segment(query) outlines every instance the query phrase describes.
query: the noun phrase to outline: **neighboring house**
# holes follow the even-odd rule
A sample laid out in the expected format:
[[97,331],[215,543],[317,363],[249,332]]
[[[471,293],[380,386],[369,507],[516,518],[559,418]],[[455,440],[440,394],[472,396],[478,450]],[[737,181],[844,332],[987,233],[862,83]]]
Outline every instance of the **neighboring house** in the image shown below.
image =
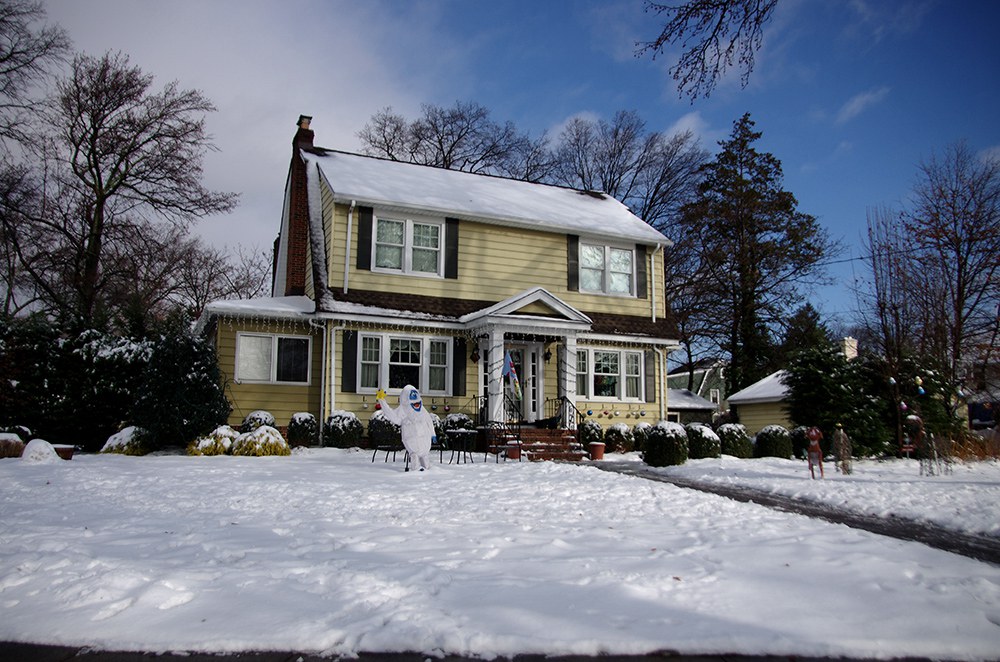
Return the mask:
[[696,422],[705,423],[711,423],[714,415],[718,410],[718,405],[686,389],[680,389],[668,388],[669,411],[666,419],[683,424]]
[[[276,253],[272,298],[210,303],[198,325],[215,342],[233,410],[229,421],[237,425],[251,410],[266,409],[283,425],[297,412],[311,412],[322,422],[335,410],[354,411],[366,425],[375,408],[375,391],[385,388],[391,401],[407,383],[417,387],[435,414],[466,413],[482,424],[516,417],[528,423],[577,411],[613,409],[620,416],[666,418],[666,355],[678,346],[667,319],[662,282],[650,275],[662,273],[666,238],[608,195],[393,161],[315,147],[308,117],[302,116],[295,138]],[[508,352],[519,377],[519,398],[503,366]],[[568,416],[558,422],[572,426]]]
[[729,406],[741,424],[745,426],[749,434],[753,435],[768,425],[780,425],[791,430],[793,424],[789,416],[785,402],[788,391],[782,380],[786,372],[782,370],[772,374],[728,397]]
[[[708,358],[695,362],[693,368],[689,365],[682,365],[668,372],[668,389],[678,389],[691,390],[694,394],[709,401],[714,404],[716,410],[722,411],[727,408],[724,370],[727,362],[714,358]],[[693,379],[693,385],[689,388],[689,374]]]

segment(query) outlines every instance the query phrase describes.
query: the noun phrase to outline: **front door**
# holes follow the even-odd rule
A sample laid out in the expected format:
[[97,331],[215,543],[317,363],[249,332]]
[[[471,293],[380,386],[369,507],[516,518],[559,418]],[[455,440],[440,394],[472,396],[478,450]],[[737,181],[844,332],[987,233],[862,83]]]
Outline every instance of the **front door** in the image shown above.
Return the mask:
[[511,355],[512,362],[519,380],[520,390],[520,399],[510,378],[504,378],[504,391],[511,400],[518,403],[522,421],[533,422],[541,418],[539,413],[541,405],[540,397],[544,392],[542,385],[542,369],[540,363],[543,348],[540,343],[530,343],[526,344],[510,344],[507,348]]

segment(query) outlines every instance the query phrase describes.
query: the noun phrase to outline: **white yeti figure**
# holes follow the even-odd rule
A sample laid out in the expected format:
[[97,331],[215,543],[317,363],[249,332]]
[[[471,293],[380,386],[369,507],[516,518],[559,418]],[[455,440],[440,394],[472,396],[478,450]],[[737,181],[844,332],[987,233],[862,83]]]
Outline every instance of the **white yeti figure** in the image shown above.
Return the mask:
[[[424,407],[419,391],[411,385],[406,385],[399,396],[399,408],[393,409],[386,403],[384,392],[380,390],[376,398],[386,419],[401,427],[401,439],[410,459],[412,457],[422,471],[430,466],[429,460],[432,442],[436,439],[432,416]],[[409,471],[408,463],[405,470]]]

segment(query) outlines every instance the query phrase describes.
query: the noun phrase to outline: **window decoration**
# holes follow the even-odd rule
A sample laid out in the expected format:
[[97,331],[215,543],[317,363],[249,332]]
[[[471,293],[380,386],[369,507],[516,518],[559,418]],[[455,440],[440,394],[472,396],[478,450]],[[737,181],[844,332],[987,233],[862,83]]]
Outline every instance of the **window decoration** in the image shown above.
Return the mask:
[[309,336],[288,336],[268,334],[252,334],[240,333],[237,337],[236,381],[244,382],[307,384],[310,380],[310,366],[311,344]]
[[643,401],[644,368],[643,353],[638,351],[607,349],[579,349],[577,353],[577,395],[584,398],[626,401]]

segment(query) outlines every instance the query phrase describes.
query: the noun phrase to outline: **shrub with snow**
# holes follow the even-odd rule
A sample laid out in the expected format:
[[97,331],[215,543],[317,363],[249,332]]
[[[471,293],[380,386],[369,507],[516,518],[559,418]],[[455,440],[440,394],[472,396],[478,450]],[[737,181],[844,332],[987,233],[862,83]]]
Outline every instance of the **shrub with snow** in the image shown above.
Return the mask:
[[626,423],[615,423],[606,430],[604,434],[604,441],[606,445],[606,452],[629,453],[634,449],[634,436],[632,431]]
[[592,419],[586,419],[579,427],[580,442],[586,447],[590,442],[604,442],[604,432],[602,426],[596,421]]
[[475,425],[471,417],[463,413],[451,413],[446,416],[443,423],[444,428],[446,431],[451,430],[475,430]]
[[721,453],[727,455],[739,458],[751,458],[753,455],[753,444],[746,429],[742,424],[727,423],[720,426],[716,432],[720,439],[721,445]]
[[244,419],[239,430],[242,433],[248,433],[262,426],[276,427],[276,422],[275,418],[270,412],[263,410],[256,410],[249,413]]
[[109,437],[100,452],[103,453],[114,453],[139,456],[147,454],[150,450],[146,444],[144,438],[143,430],[136,426],[129,426],[114,434]]
[[792,445],[792,454],[794,458],[807,458],[807,447],[809,446],[808,431],[808,426],[799,426],[792,429],[789,433]]
[[289,423],[287,430],[288,442],[291,447],[306,446],[312,446],[317,444],[319,435],[319,425],[314,415],[307,412],[294,413]]
[[793,449],[790,432],[780,425],[768,425],[758,432],[754,441],[754,456],[758,458],[765,457],[791,458]]
[[634,450],[641,452],[645,449],[649,432],[652,427],[647,421],[641,421],[635,425],[632,431],[634,442]]
[[650,428],[642,456],[645,463],[655,467],[684,465],[688,457],[688,439],[687,432],[681,424],[667,421],[661,421]]
[[386,418],[380,410],[375,412],[369,420],[368,429],[368,436],[370,443],[374,446],[378,446],[394,444],[401,444],[401,430],[400,426],[393,423]]
[[233,456],[289,456],[291,451],[288,444],[276,428],[266,425],[261,425],[251,431],[240,434],[232,443],[231,452]]
[[689,458],[694,459],[715,458],[721,456],[721,441],[719,437],[710,427],[703,423],[691,423],[686,426],[688,438]]
[[187,451],[188,455],[212,456],[219,455],[223,455],[229,452],[233,442],[240,434],[229,425],[223,425],[218,427],[210,434],[199,438],[192,442],[188,447]]
[[54,448],[49,442],[42,439],[35,439],[27,443],[24,448],[21,457],[22,461],[33,463],[54,463],[61,462],[61,459],[56,452]]
[[11,432],[2,432],[0,435],[0,458],[14,458],[21,457],[25,444],[19,436]]
[[335,410],[328,418],[324,425],[323,434],[323,445],[339,448],[350,448],[360,446],[364,431],[364,426],[354,413],[343,410]]

